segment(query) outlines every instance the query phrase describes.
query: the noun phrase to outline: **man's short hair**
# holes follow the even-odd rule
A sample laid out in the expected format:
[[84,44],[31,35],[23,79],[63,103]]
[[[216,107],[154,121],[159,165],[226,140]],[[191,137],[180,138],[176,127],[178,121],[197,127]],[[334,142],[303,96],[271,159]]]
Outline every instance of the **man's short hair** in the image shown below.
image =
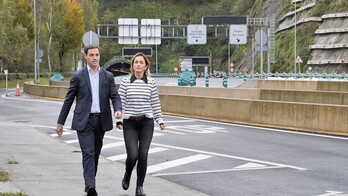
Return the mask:
[[91,49],[98,48],[99,51],[99,48],[97,45],[87,45],[84,49],[84,54],[87,55],[89,49]]

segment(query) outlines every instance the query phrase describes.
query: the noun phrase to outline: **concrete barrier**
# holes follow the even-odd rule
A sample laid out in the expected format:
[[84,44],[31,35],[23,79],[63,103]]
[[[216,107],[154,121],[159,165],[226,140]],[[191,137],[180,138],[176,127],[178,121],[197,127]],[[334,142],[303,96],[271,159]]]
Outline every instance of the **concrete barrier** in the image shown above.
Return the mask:
[[170,86],[158,86],[158,92],[161,94],[183,95],[199,96],[203,96],[221,98],[232,98],[253,99],[260,99],[260,90],[258,89],[236,88],[217,88],[209,87],[208,89],[205,87],[190,87]]
[[[347,83],[343,84],[339,82],[327,83],[304,81],[276,81],[268,82],[261,80],[259,82],[260,89],[218,88],[185,87],[165,86],[158,86],[158,90],[160,95],[162,109],[164,113],[169,114],[207,119],[228,122],[282,128],[318,132],[325,132],[331,134],[348,134],[348,92],[343,90],[347,88]],[[68,91],[68,87],[59,85],[53,86],[36,85],[32,83],[26,82],[23,87],[25,93],[38,96],[63,99]],[[268,88],[292,89],[313,89],[308,91],[282,90],[272,90]],[[315,91],[314,89],[325,89],[329,91]],[[339,92],[329,90],[341,90]]]
[[300,90],[319,91],[344,91],[348,92],[348,82],[346,81],[313,81],[293,80],[260,80],[259,83],[259,88],[264,89],[279,89],[286,90],[284,89],[296,90]]
[[260,100],[282,101],[287,102],[300,102],[309,103],[328,104],[343,105],[347,105],[348,101],[348,92],[334,91],[305,91],[283,90],[279,90],[261,89],[260,92]]

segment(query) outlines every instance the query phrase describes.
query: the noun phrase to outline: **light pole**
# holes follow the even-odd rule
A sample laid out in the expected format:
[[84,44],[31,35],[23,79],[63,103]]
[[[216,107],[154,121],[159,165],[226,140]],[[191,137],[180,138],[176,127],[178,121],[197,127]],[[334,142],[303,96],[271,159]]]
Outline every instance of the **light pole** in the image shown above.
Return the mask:
[[5,75],[6,79],[6,96],[8,96],[8,70],[4,70]]
[[296,52],[297,48],[297,7],[296,3],[299,2],[303,1],[301,0],[292,0],[292,3],[296,4],[295,5],[294,18],[295,16],[294,32],[294,74],[296,74],[296,66],[297,50]]
[[36,83],[38,78],[37,73],[37,45],[36,40],[37,42],[36,38],[37,34],[36,36],[36,0],[34,0],[33,2],[34,22],[34,82]]

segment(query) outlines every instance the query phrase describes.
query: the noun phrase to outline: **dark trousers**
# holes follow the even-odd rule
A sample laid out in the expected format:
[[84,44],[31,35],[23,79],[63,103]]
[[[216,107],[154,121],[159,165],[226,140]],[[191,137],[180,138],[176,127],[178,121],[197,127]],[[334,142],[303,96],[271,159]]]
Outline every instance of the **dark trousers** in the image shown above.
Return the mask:
[[123,126],[123,132],[125,143],[127,155],[126,164],[126,172],[130,175],[137,162],[137,186],[143,186],[147,168],[147,161],[149,148],[153,137],[154,127],[154,120],[151,118],[145,118],[138,121],[134,120],[124,119]]
[[95,177],[97,173],[98,162],[101,151],[103,144],[103,139],[105,132],[101,128],[100,116],[90,116],[87,124],[85,130],[81,131],[77,131],[78,138],[80,146],[82,152],[82,156],[83,174],[86,186],[91,186],[95,187],[96,183],[95,181]]

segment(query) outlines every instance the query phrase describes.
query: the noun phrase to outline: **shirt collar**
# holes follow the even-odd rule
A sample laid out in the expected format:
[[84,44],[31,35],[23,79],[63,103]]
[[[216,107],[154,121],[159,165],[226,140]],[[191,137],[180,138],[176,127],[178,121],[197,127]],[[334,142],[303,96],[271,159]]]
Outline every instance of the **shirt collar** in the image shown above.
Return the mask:
[[[92,72],[90,71],[92,70],[89,65],[87,65],[87,68],[88,72]],[[98,74],[100,70],[100,66],[98,66]]]
[[[143,75],[142,79],[147,85],[148,81],[146,75]],[[133,74],[130,79],[130,82],[133,83],[136,79],[136,78]]]

